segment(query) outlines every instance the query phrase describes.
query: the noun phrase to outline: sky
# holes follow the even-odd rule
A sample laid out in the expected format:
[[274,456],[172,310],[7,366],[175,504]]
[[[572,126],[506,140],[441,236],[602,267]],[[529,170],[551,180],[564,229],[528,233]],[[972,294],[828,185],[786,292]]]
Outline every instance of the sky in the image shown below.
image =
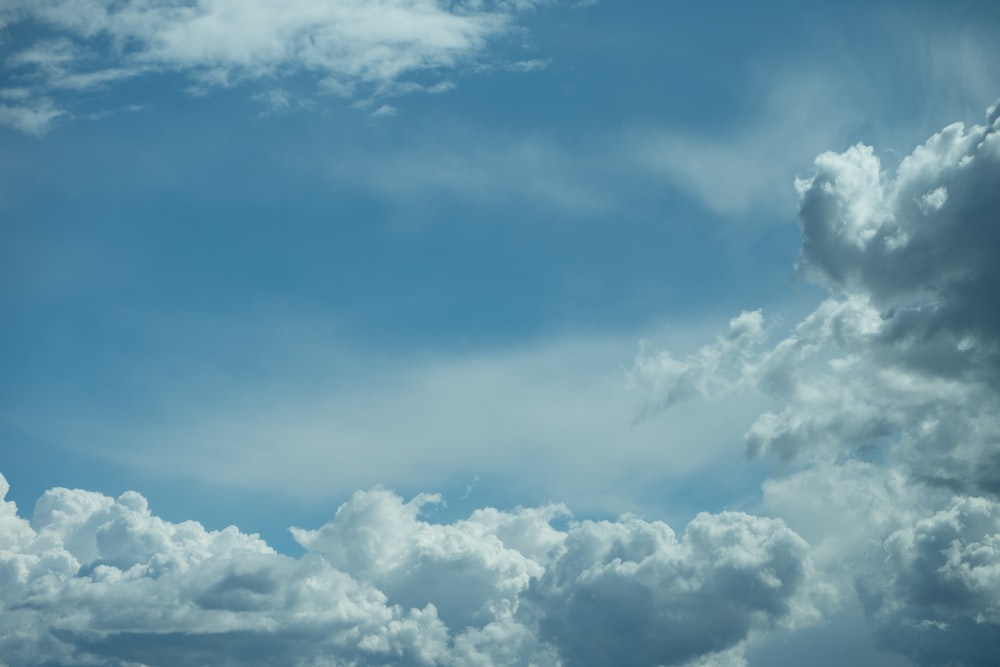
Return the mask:
[[1000,273],[1000,7],[988,2],[707,3],[582,0],[0,0],[0,666],[139,665],[793,667],[987,667],[1000,649]]

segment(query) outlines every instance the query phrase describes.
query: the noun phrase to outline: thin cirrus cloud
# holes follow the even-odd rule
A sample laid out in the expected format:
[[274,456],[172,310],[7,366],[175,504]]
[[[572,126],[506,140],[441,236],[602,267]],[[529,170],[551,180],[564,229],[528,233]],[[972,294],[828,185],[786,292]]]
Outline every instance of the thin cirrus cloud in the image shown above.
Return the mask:
[[[431,524],[419,518],[422,506],[439,500],[423,494],[407,502],[382,488],[355,494],[318,530],[292,529],[306,553],[299,560],[276,553],[258,537],[237,530],[207,531],[195,522],[169,523],[151,513],[143,496],[130,491],[115,499],[91,492],[56,488],[43,495],[28,522],[8,500],[0,505],[1,646],[6,664],[125,664],[358,665],[503,665],[706,664],[704,660],[737,661],[744,645],[754,634],[816,622],[830,594],[809,561],[807,544],[779,520],[734,513],[698,515],[679,539],[666,524],[624,517],[614,522],[572,522],[561,530],[552,523],[567,513],[565,506],[548,506],[503,512],[486,507],[453,524]],[[7,482],[0,476],[0,497],[6,495]]]
[[829,297],[774,346],[766,346],[764,317],[757,311],[734,318],[730,334],[682,359],[660,350],[641,353],[629,374],[653,409],[668,409],[678,401],[750,392],[767,397],[775,405],[751,423],[745,435],[750,456],[774,455],[804,469],[765,483],[763,505],[809,537],[826,572],[854,591],[874,625],[877,643],[922,665],[951,664],[980,667],[992,664],[1000,629],[995,603],[999,593],[1000,493],[998,383],[1000,335],[994,304],[999,279],[990,249],[996,246],[996,212],[1000,207],[1000,106],[994,105],[983,125],[950,124],[902,159],[893,174],[884,169],[871,148],[860,144],[840,153],[825,153],[816,158],[814,175],[797,181],[803,239],[799,271],[829,290]]
[[334,3],[215,0],[165,3],[47,0],[15,3],[0,14],[1,24],[31,23],[45,37],[6,58],[7,79],[14,84],[1,92],[0,121],[30,134],[43,134],[57,117],[71,115],[72,96],[151,73],[174,72],[187,76],[192,90],[202,92],[248,80],[279,79],[305,71],[314,77],[317,92],[363,98],[422,89],[433,90],[443,82],[434,80],[427,85],[402,80],[408,75],[436,72],[475,63],[491,41],[515,28],[517,15],[543,3],[533,1],[440,3],[427,0],[388,0],[377,3],[356,1]]

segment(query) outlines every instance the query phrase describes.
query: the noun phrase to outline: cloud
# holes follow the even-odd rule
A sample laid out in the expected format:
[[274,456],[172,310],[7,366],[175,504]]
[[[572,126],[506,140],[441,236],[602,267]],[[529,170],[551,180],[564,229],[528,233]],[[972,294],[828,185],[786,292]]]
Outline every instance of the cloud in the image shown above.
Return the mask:
[[842,153],[825,153],[816,158],[816,175],[797,181],[803,238],[799,270],[832,294],[774,347],[765,346],[759,313],[751,336],[721,339],[682,363],[665,352],[640,355],[631,373],[664,407],[693,394],[708,397],[733,388],[750,388],[786,405],[762,414],[746,432],[750,454],[772,453],[788,460],[802,457],[815,459],[886,452],[923,480],[970,491],[1000,492],[998,389],[1000,385],[1000,324],[993,303],[1000,277],[990,249],[998,244],[995,212],[1000,209],[1000,140],[997,107],[991,107],[986,126],[950,125],[901,161],[893,178],[884,172],[870,147],[857,145]]
[[954,664],[975,667],[984,667],[996,663],[995,647],[1000,636],[1000,525],[1000,503],[988,498],[957,497],[948,507],[893,532],[884,542],[883,566],[865,574],[859,581],[859,591],[869,614],[876,621],[876,637],[884,645],[907,655],[920,665]]
[[370,114],[371,118],[389,117],[397,115],[398,111],[397,108],[387,104],[383,104]]
[[560,531],[551,522],[568,511],[557,505],[503,512],[487,507],[450,524],[433,524],[420,519],[421,507],[441,499],[423,494],[408,502],[383,488],[357,493],[318,530],[292,530],[307,552],[299,560],[276,553],[256,536],[231,528],[209,532],[196,522],[171,523],[152,515],[142,495],[129,491],[114,499],[96,493],[58,488],[43,494],[29,523],[9,500],[0,503],[0,651],[10,667],[39,664],[442,665],[660,665],[737,659],[750,634],[815,621],[826,592],[810,564],[806,544],[780,521],[741,514],[698,515],[679,541],[667,525],[627,516],[615,522],[574,522]]
[[737,366],[751,349],[763,340],[763,317],[760,311],[742,313],[729,322],[729,332],[712,343],[704,346],[684,360],[678,360],[668,351],[650,352],[648,343],[642,343],[632,367],[627,374],[626,385],[629,389],[647,395],[649,403],[642,411],[641,418],[665,410],[677,402],[695,397],[717,398],[733,390],[736,386],[726,376],[742,376],[742,369]]
[[[35,101],[59,93],[88,91],[134,77],[161,72],[179,72],[193,79],[193,90],[201,92],[246,81],[281,79],[303,71],[315,77],[319,88],[350,96],[361,90],[365,95],[394,94],[405,77],[420,73],[434,77],[434,73],[476,62],[492,40],[514,28],[516,17],[542,3],[534,1],[441,3],[430,0],[388,0],[381,2],[346,2],[199,0],[193,3],[105,2],[101,0],[42,0],[9,8],[1,18],[10,30],[31,22],[45,37],[7,58],[8,79],[30,89]],[[41,132],[48,126],[37,116],[33,127],[4,114],[0,121],[23,131]]]
[[[0,124],[6,125],[27,134],[38,136],[44,135],[51,127],[54,121],[58,118],[69,115],[64,111],[56,108],[52,100],[45,97],[34,99],[29,99],[26,103],[16,98],[9,104],[0,102]],[[0,98],[12,99],[10,95],[5,96],[0,93]]]
[[819,615],[814,603],[823,590],[810,584],[815,578],[807,559],[808,546],[781,522],[733,512],[716,515],[698,514],[679,541],[668,526],[627,517],[618,522],[584,522],[568,532],[563,555],[544,573],[535,592],[545,610],[541,625],[543,635],[558,645],[569,665],[682,665],[706,655],[721,653],[745,640],[753,632],[779,626],[814,622]]
[[991,251],[1000,241],[1000,231],[995,222],[1000,205],[1000,105],[990,108],[987,124],[966,129],[960,122],[949,126],[901,161],[893,179],[884,173],[871,148],[858,145],[841,154],[825,153],[816,159],[816,175],[798,182],[803,239],[801,267],[810,277],[836,292],[862,295],[870,299],[887,320],[876,342],[909,368],[939,375],[981,377],[996,383],[1000,362],[1000,317],[990,305],[1000,283],[1000,273]]
[[792,210],[795,195],[789,184],[802,162],[840,139],[858,120],[857,115],[843,105],[836,82],[822,70],[790,72],[778,67],[779,72],[758,85],[765,89],[759,108],[748,111],[748,118],[730,130],[712,126],[711,132],[650,127],[636,128],[624,139],[632,162],[644,171],[665,180],[699,200],[708,208],[718,213],[730,215],[756,210],[779,214]]
[[841,153],[823,153],[816,159],[814,176],[797,180],[803,240],[799,271],[829,291],[829,297],[777,342],[767,341],[768,324],[755,312],[752,327],[738,326],[748,315],[734,319],[730,329],[754,335],[721,337],[681,362],[666,352],[640,354],[631,373],[657,409],[667,409],[683,399],[712,398],[741,391],[756,393],[773,402],[746,430],[749,455],[772,455],[794,466],[789,475],[765,482],[762,509],[788,519],[814,545],[816,561],[844,593],[854,588],[873,623],[877,642],[921,664],[990,665],[1000,629],[997,607],[1000,556],[1000,324],[994,303],[1000,280],[992,249],[997,247],[1000,196],[1000,107],[992,106],[985,125],[950,124],[902,159],[892,174],[883,169],[872,148],[859,144]]
[[[66,403],[53,399],[44,414],[11,403],[4,417],[14,427],[95,460],[113,462],[137,473],[199,482],[219,490],[255,493],[262,489],[301,502],[337,502],[358,488],[384,483],[409,494],[428,488],[451,489],[478,474],[486,481],[471,494],[472,499],[498,485],[510,502],[553,497],[602,516],[649,509],[643,498],[662,498],[664,484],[704,475],[707,484],[731,485],[730,455],[739,449],[742,430],[764,405],[752,397],[733,396],[634,425],[635,397],[624,385],[618,366],[634,349],[635,335],[575,336],[515,347],[427,353],[421,358],[400,355],[387,348],[362,348],[340,341],[330,329],[293,311],[281,310],[241,321],[236,329],[214,320],[195,323],[173,320],[163,329],[176,338],[200,342],[184,348],[184,355],[165,354],[139,376],[125,380],[151,409],[143,420],[123,419],[117,406],[100,400]],[[259,349],[262,340],[272,350],[249,384],[213,352],[222,343],[231,352]],[[700,337],[704,330],[694,326],[692,331],[674,330],[671,340]],[[720,504],[692,509],[676,520],[687,520],[696,509],[718,509]],[[202,346],[210,336],[224,342]],[[714,418],[722,408],[732,419]]]

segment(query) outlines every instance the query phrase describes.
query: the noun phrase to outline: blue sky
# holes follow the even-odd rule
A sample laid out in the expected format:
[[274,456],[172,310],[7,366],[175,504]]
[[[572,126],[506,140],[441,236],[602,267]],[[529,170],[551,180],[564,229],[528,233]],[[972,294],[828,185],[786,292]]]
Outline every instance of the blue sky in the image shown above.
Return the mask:
[[[150,552],[76,550],[65,526],[32,507],[64,503],[98,534],[111,516],[141,516],[147,543],[194,519],[209,553],[230,523],[295,559],[261,566],[282,583],[344,574],[367,595],[385,595],[383,613],[446,647],[406,643],[366,615],[397,652],[325,647],[328,655],[289,655],[281,637],[268,635],[262,664],[584,664],[602,654],[622,665],[826,664],[830,646],[853,646],[854,664],[986,664],[977,647],[999,640],[997,561],[947,563],[962,583],[961,606],[919,596],[919,552],[953,525],[967,526],[945,543],[974,550],[999,540],[996,464],[999,326],[987,314],[997,280],[985,248],[995,247],[999,11],[988,3],[298,2],[44,0],[0,4],[0,470],[9,483],[11,551],[37,557],[57,534],[83,580],[96,566],[148,572]],[[687,644],[683,619],[699,619],[679,592],[654,599],[651,613],[628,630],[604,626],[626,594],[606,600],[599,610],[574,607],[586,580],[572,556],[622,530],[622,544],[658,544],[655,556],[704,575],[704,604],[732,608],[698,558],[718,559],[706,543],[736,530],[746,555],[739,563],[746,577],[776,577],[785,597],[747,599],[747,610]],[[253,625],[118,626],[63,586],[63,602],[92,615],[89,629],[61,625],[41,614],[17,626],[35,628],[11,640],[12,665],[99,658],[113,663],[183,664],[199,651],[229,651],[227,631],[256,634]],[[481,541],[507,534],[476,510],[529,531],[505,546],[524,584],[498,580],[475,613],[427,581],[463,575],[482,583],[501,570],[475,571]],[[398,561],[416,557],[413,544],[475,544],[437,560],[428,580],[376,567],[383,555],[352,542],[368,520],[374,533],[402,535]],[[667,591],[686,575],[639,564],[627,584]],[[175,543],[191,579],[180,588],[223,590]],[[518,636],[518,656],[487,647],[485,627]],[[264,556],[253,542],[217,557],[236,565]],[[153,634],[174,638],[150,653],[128,648]],[[573,519],[535,520],[551,504],[565,503]],[[444,504],[402,502],[437,492]],[[120,494],[142,493],[152,514]],[[888,571],[872,553],[898,553]],[[524,545],[557,545],[544,559]],[[869,590],[885,588],[893,600],[876,602]]]

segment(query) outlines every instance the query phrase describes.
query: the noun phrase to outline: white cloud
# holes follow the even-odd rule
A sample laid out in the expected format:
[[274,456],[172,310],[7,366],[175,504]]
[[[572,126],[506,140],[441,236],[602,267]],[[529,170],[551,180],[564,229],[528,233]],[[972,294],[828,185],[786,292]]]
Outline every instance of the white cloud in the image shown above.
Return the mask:
[[[774,402],[747,430],[750,454],[772,454],[799,467],[788,476],[765,482],[763,508],[785,518],[813,544],[817,561],[847,595],[855,588],[874,625],[876,642],[922,664],[991,665],[1000,625],[996,604],[1000,567],[1000,454],[1000,325],[994,304],[1000,281],[992,251],[997,245],[996,215],[1000,208],[1000,108],[993,106],[984,126],[950,125],[902,160],[892,176],[884,171],[872,148],[860,144],[842,153],[824,153],[816,159],[816,175],[798,181],[803,241],[799,270],[831,291],[831,296],[774,345],[755,335],[739,346],[722,337],[682,362],[664,352],[638,359],[634,372],[666,408],[681,399],[715,396],[741,389],[757,392]],[[758,314],[755,333],[765,330]]]
[[[640,416],[644,418],[655,412],[663,411],[680,401],[696,397],[717,399],[735,389],[744,370],[740,366],[749,351],[761,343],[764,337],[762,315],[760,311],[742,313],[729,322],[729,332],[712,343],[704,346],[683,360],[675,359],[669,351],[650,352],[648,343],[643,342],[626,379],[626,387],[648,397]],[[736,377],[735,381],[726,376]]]
[[398,112],[397,108],[387,104],[383,104],[371,113],[370,116],[374,118],[395,116]]
[[[485,50],[490,41],[512,29],[517,15],[533,8],[538,2],[468,2],[442,3],[431,0],[394,0],[315,3],[308,0],[199,0],[193,3],[150,3],[139,0],[112,3],[101,0],[42,0],[7,11],[3,18],[12,30],[20,21],[33,20],[52,34],[8,58],[9,77],[31,87],[37,99],[65,90],[88,90],[151,72],[181,72],[192,78],[200,92],[246,80],[282,78],[296,72],[308,72],[325,82],[321,87],[349,96],[359,87],[374,95],[393,94],[406,76],[418,73],[433,73],[473,63]],[[1,121],[25,131],[25,122]]]
[[68,116],[68,113],[55,107],[51,99],[43,97],[36,99],[31,99],[28,104],[0,104],[0,124],[9,126],[26,134],[38,136],[44,135],[52,126],[53,122],[60,117]]
[[606,150],[599,146],[579,145],[569,149],[547,140],[534,138],[485,136],[477,132],[451,130],[444,141],[422,141],[394,147],[391,153],[369,152],[362,156],[334,157],[326,168],[337,185],[351,185],[372,193],[383,200],[404,202],[408,212],[417,203],[446,194],[464,200],[480,202],[487,197],[499,203],[526,201],[568,211],[576,216],[591,216],[603,214],[621,205],[621,193],[614,188],[615,174],[609,171]]
[[11,667],[41,664],[175,665],[206,664],[275,665],[499,665],[682,664],[737,664],[747,636],[777,626],[814,622],[826,592],[809,563],[806,544],[779,521],[735,513],[697,516],[679,541],[668,526],[627,516],[616,522],[582,522],[557,531],[549,522],[567,510],[558,506],[502,512],[487,507],[451,524],[432,524],[419,519],[420,507],[437,498],[423,495],[408,502],[385,490],[358,492],[321,529],[293,531],[308,553],[298,560],[276,553],[257,537],[236,530],[207,531],[195,522],[169,523],[152,514],[141,495],[128,491],[116,499],[80,490],[52,489],[40,499],[31,523],[19,517],[12,503],[0,499],[0,650]]
[[711,344],[683,363],[664,352],[639,358],[632,373],[664,406],[691,395],[711,396],[738,387],[751,387],[786,406],[761,415],[746,434],[752,455],[767,452],[786,458],[824,458],[884,451],[924,480],[974,490],[1000,491],[1000,465],[993,449],[1000,438],[997,387],[1000,382],[1000,322],[992,305],[1000,280],[990,249],[996,245],[995,212],[1000,209],[1000,137],[997,133],[999,110],[993,107],[986,126],[951,125],[900,162],[894,179],[883,172],[871,148],[858,145],[841,154],[825,153],[816,158],[817,174],[798,181],[803,239],[800,269],[809,277],[831,289],[832,295],[771,350],[764,347],[761,322],[754,324],[755,335]]

